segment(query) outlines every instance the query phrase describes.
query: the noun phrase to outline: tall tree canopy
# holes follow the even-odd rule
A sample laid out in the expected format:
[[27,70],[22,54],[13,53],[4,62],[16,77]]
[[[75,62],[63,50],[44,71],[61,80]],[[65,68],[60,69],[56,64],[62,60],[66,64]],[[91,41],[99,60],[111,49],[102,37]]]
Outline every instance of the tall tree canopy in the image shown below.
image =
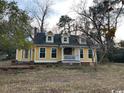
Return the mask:
[[26,46],[30,44],[29,43],[28,39],[25,39],[29,36],[31,29],[30,22],[30,18],[26,12],[20,9],[19,8],[15,2],[8,2],[4,0],[0,0],[0,51],[2,51],[12,47],[13,48],[21,48],[28,47]]
[[115,37],[115,33],[117,29],[118,20],[123,13],[123,7],[124,1],[122,0],[94,0],[93,4],[94,5],[88,8],[90,9],[86,9],[84,6],[83,8],[84,4],[82,1],[81,3],[77,9],[76,10],[76,11],[79,16],[79,20],[80,18],[79,23],[80,23],[79,27],[78,27],[81,32],[86,35],[92,39],[97,42],[97,43],[100,48],[101,54],[103,54],[104,55],[100,58],[102,59],[107,53],[111,52],[111,50],[113,46],[114,43],[113,38]]
[[59,20],[59,23],[57,24],[60,29],[61,29],[61,33],[64,33],[62,32],[67,31],[69,34],[71,31],[71,26],[72,18],[71,18],[67,15],[62,15]]

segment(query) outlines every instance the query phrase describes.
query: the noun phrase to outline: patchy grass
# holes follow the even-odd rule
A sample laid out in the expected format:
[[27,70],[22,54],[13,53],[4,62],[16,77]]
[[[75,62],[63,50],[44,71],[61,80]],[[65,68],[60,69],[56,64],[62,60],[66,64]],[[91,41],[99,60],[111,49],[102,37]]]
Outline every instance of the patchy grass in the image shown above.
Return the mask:
[[37,65],[37,68],[35,69],[17,70],[0,71],[0,93],[111,93],[111,90],[124,90],[124,64],[113,64],[98,65],[97,70],[98,71],[94,71],[93,68],[92,68],[88,66],[73,65],[63,66],[49,66]]

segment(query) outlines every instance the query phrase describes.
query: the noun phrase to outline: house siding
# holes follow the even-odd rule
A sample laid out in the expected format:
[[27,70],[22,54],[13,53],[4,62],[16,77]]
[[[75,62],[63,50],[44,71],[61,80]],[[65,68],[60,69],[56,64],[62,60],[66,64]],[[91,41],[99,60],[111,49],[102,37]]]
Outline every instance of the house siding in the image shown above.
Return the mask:
[[[88,49],[90,48],[83,48],[83,58],[80,58],[80,62],[92,62],[92,58],[89,58],[88,55]],[[93,60],[94,58],[93,62],[96,62],[96,49],[93,49],[94,53],[94,55]]]
[[17,49],[16,52],[16,60],[21,61],[22,61],[22,50]]
[[[45,62],[56,62],[61,61],[61,48],[55,47],[35,47],[35,56],[34,60],[36,63],[40,62],[38,63],[42,62],[40,63]],[[56,48],[57,50],[56,54],[56,58],[51,58],[51,50],[52,48]],[[40,48],[45,48],[45,58],[41,58],[39,57],[40,55]]]
[[[16,60],[20,62],[21,60],[23,62],[24,61],[28,62],[33,61],[36,63],[47,63],[47,62],[51,63],[55,63],[62,60],[62,48],[60,47],[50,47],[52,46],[47,47],[49,46],[45,47],[47,46],[42,47],[38,46],[34,46],[31,50],[31,54],[29,50],[28,52],[28,58],[26,58],[26,59],[22,57],[22,51],[24,50],[18,50],[17,48],[16,53]],[[89,58],[88,55],[88,48],[82,48],[83,50],[83,58],[80,58],[80,48],[74,48],[74,50],[72,54],[78,57],[76,58],[81,62],[92,62],[92,58]],[[52,48],[56,48],[57,50],[56,54],[56,58],[51,58],[51,50]],[[40,55],[40,48],[45,48],[45,58],[41,58],[39,57]],[[94,59],[93,57],[94,61],[94,62],[98,62],[97,61],[96,49],[93,49],[94,53]]]
[[[16,51],[16,60],[20,62],[22,61],[25,62],[29,62],[33,60],[33,58],[34,52],[33,54],[32,49],[30,50],[29,48],[28,53],[28,57],[26,58],[22,57],[25,55],[23,55],[24,51],[23,49],[19,50],[18,48]],[[31,52],[31,53],[30,54],[30,52]]]

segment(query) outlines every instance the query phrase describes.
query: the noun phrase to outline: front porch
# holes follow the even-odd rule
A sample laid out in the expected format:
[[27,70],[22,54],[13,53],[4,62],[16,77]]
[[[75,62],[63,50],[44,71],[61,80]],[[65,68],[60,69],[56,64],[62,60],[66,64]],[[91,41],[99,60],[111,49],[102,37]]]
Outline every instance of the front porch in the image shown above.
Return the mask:
[[62,63],[80,63],[80,53],[79,48],[63,47],[62,50]]

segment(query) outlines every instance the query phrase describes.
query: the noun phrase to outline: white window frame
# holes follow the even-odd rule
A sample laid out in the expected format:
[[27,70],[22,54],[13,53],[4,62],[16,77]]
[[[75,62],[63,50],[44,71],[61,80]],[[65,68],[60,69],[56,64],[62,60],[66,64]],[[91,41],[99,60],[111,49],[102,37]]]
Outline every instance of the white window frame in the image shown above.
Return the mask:
[[[46,57],[46,48],[44,47],[40,47],[39,50],[39,59],[45,59]],[[40,49],[43,48],[45,49],[45,57],[43,58],[40,57]]]
[[[29,55],[29,50],[28,49],[24,49],[22,51],[22,59],[28,59]],[[26,54],[26,50],[27,50],[27,57],[25,56]]]
[[81,58],[81,56],[80,57],[80,59],[82,59],[84,58],[84,49],[82,49],[84,48],[80,48],[80,55],[81,55],[81,49],[83,50],[83,58]]
[[[93,58],[93,49],[92,48],[88,48],[88,58],[92,59],[91,58]],[[89,56],[89,50],[92,50],[92,57],[90,58]]]
[[[57,48],[53,47],[51,49],[51,59],[57,59]],[[52,49],[55,48],[56,50],[56,58],[53,58],[52,55]]]
[[[69,43],[69,37],[65,36],[63,36],[62,39],[62,43]],[[67,38],[67,41],[64,41],[64,38]]]
[[[86,42],[87,41],[83,38],[80,38],[80,44],[86,44]],[[82,39],[84,39],[86,41],[83,42],[82,43]]]
[[[53,36],[52,35],[48,35],[46,38],[46,42],[51,43],[53,43],[54,39],[53,41]],[[48,40],[48,37],[51,37],[51,40]]]

